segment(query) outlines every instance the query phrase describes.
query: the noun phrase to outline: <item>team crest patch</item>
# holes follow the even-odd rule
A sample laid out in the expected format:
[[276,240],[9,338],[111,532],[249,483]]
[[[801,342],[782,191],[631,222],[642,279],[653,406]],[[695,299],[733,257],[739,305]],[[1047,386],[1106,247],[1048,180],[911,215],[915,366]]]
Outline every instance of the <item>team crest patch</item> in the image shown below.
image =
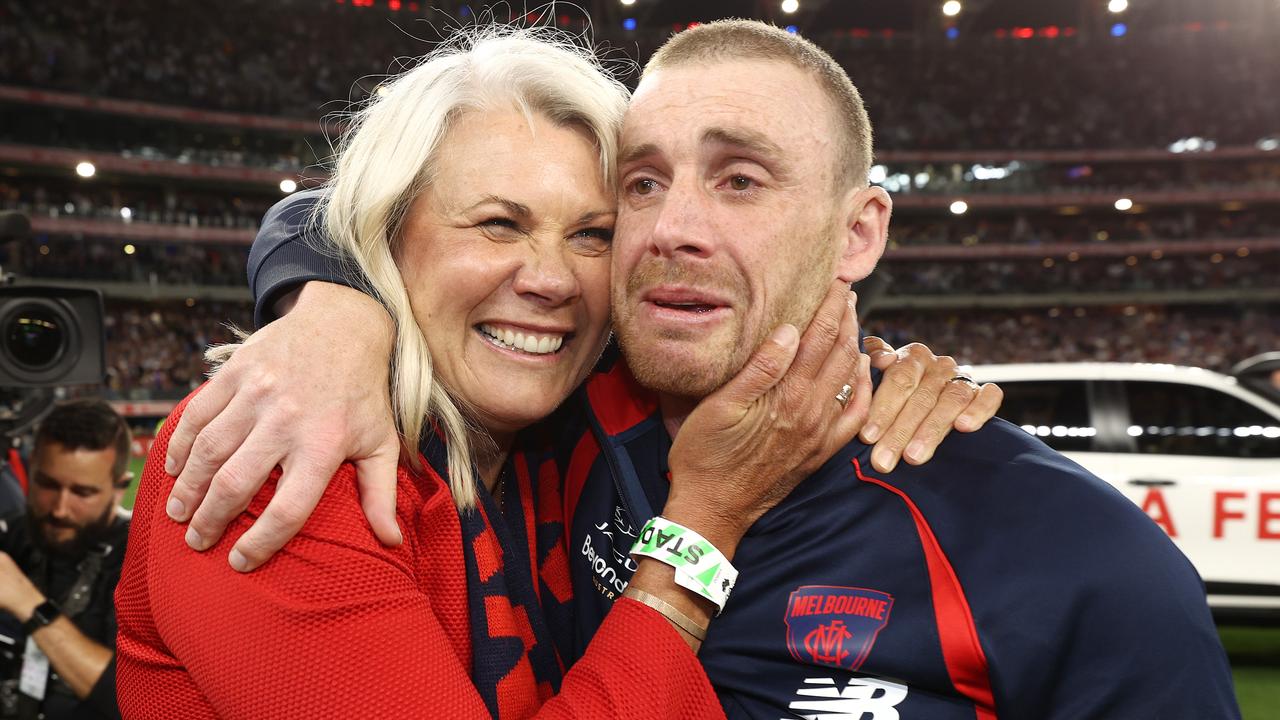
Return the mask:
[[826,665],[852,671],[859,669],[871,650],[877,635],[887,625],[894,597],[881,591],[862,588],[811,585],[799,587],[791,593],[784,620],[787,626],[787,645],[793,657],[798,661],[810,664]]

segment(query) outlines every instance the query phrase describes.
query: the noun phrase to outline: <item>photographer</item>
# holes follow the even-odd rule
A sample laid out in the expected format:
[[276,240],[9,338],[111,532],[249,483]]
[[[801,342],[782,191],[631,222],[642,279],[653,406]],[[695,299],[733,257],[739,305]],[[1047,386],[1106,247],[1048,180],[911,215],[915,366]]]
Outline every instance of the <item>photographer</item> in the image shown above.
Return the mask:
[[107,403],[93,398],[59,404],[36,431],[26,512],[0,521],[0,634],[13,637],[8,671],[0,681],[0,718],[45,718],[120,717],[115,696],[116,620],[113,597],[120,574],[129,522],[117,510],[130,478],[127,467],[131,436],[124,421]]

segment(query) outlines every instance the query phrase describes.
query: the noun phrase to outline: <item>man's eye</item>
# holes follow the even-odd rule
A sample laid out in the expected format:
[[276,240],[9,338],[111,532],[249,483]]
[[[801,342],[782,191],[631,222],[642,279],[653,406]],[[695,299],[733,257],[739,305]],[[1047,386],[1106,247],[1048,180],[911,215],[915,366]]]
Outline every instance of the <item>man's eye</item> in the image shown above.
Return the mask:
[[639,195],[648,195],[657,189],[657,184],[653,179],[643,178],[636,181],[632,184],[632,191]]
[[754,181],[745,176],[739,175],[735,175],[730,178],[729,183],[731,188],[736,191],[744,191],[748,190],[754,185]]

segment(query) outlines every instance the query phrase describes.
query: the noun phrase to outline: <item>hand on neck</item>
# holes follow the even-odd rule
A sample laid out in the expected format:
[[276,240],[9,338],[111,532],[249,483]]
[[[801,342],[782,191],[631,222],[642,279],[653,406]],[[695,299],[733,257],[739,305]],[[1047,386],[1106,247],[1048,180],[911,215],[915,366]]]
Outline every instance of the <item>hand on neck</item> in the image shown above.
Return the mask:
[[658,401],[664,425],[670,437],[674,438],[687,417],[695,408],[701,399],[667,394],[659,394]]

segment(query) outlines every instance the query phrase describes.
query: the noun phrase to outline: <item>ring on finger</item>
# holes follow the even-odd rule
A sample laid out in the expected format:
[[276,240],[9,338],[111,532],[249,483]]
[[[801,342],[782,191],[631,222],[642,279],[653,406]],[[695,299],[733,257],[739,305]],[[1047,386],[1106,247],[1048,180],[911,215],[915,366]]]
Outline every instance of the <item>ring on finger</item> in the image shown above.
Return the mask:
[[851,397],[853,387],[849,384],[843,384],[839,392],[835,395],[835,399],[842,407],[846,406]]
[[961,382],[967,385],[976,391],[980,389],[979,384],[972,378],[966,375],[958,374],[948,380],[948,383]]

